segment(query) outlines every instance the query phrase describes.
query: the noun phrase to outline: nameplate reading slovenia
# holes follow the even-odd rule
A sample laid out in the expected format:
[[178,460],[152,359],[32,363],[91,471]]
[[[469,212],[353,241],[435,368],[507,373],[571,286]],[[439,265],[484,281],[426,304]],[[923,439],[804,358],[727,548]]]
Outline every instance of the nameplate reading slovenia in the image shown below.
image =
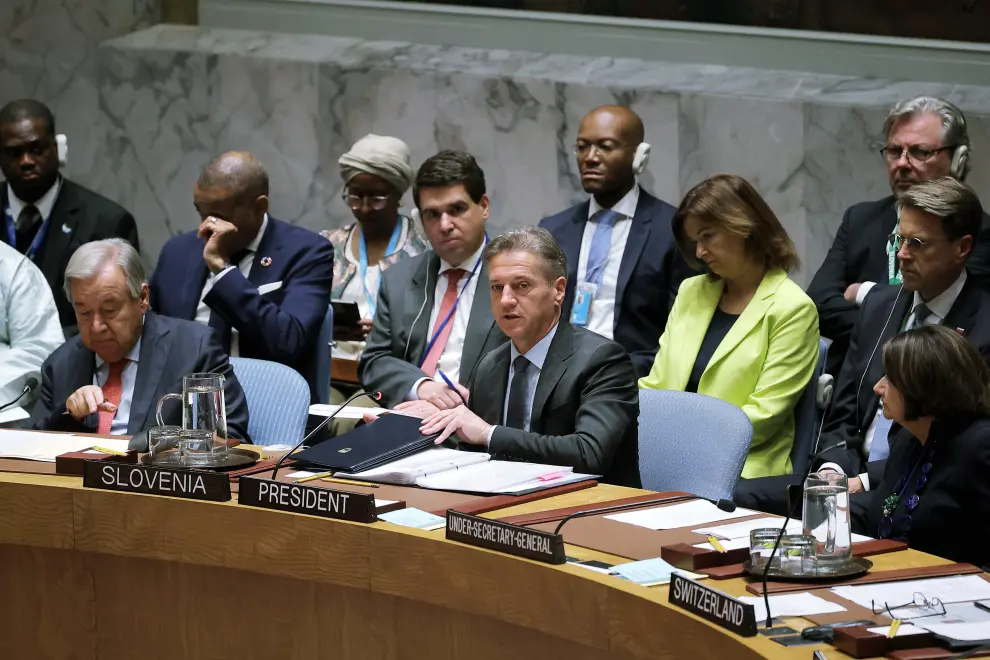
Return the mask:
[[672,576],[669,591],[669,602],[685,609],[743,637],[755,636],[757,632],[754,606],[744,603],[721,592],[684,577],[674,572]]
[[563,538],[559,535],[518,526],[448,510],[447,515],[446,538],[468,544],[551,564],[564,564],[566,560],[564,549]]
[[86,460],[84,468],[84,487],[89,488],[159,495],[174,497],[222,502],[231,500],[229,479],[226,475],[214,472],[185,469],[170,469],[131,464]]
[[294,483],[281,482],[257,477],[242,477],[239,482],[238,502],[243,505],[365,523],[377,521],[374,495],[337,490]]

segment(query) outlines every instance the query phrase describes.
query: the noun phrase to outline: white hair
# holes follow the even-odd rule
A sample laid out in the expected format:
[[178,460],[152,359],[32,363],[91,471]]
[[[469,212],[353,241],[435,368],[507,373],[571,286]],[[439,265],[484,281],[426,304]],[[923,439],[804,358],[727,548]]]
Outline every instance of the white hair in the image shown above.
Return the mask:
[[70,258],[65,270],[64,279],[64,291],[70,303],[72,303],[71,280],[87,280],[95,275],[108,263],[112,262],[121,267],[124,272],[128,291],[133,300],[141,295],[142,287],[146,282],[145,270],[137,251],[127,240],[116,238],[88,242],[79,247]]
[[[889,112],[883,127],[883,140],[887,141],[895,124],[903,118],[923,114],[934,114],[940,119],[942,127],[942,141],[944,146],[953,145],[971,147],[965,117],[960,109],[950,102],[936,97],[926,96],[920,96],[897,103]],[[960,180],[965,180],[970,168],[968,162],[959,176]]]

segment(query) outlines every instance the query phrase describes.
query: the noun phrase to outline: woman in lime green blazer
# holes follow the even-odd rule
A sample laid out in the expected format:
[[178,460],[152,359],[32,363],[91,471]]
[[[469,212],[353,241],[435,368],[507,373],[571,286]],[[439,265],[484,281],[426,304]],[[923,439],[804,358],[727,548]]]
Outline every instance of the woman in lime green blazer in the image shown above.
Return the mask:
[[768,205],[748,182],[735,175],[714,175],[687,193],[672,221],[674,236],[685,259],[696,268],[707,267],[708,273],[685,280],[680,287],[672,309],[650,374],[638,382],[641,388],[681,390],[708,395],[738,405],[753,423],[753,438],[741,477],[750,478],[785,474],[791,471],[790,454],[794,439],[794,408],[815,369],[819,351],[818,313],[813,302],[786,274],[800,265],[794,245]]

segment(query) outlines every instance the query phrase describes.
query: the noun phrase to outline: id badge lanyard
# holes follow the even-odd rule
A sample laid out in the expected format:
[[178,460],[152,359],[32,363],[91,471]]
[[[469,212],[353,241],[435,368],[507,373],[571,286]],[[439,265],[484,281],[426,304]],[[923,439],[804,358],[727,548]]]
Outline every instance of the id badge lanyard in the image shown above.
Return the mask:
[[[896,254],[897,250],[894,246],[892,241],[888,240],[887,245],[888,267],[888,283],[891,285],[898,285],[902,283],[902,279]],[[899,232],[899,217],[900,213],[898,208],[897,215],[897,223],[894,230],[895,233]]]
[[[32,263],[37,252],[43,242],[50,223],[50,215],[49,218],[44,220],[36,233],[34,238],[25,255]],[[8,244],[16,250],[17,248],[16,227],[16,223],[8,204],[5,204],[4,212],[4,216],[7,232]]]
[[[456,312],[460,300],[464,292],[479,269],[482,258],[480,255],[465,281],[451,309],[433,334],[430,340],[422,354],[417,366],[421,368],[437,340],[442,333],[445,327],[451,320]],[[487,231],[485,237],[485,245],[487,245],[488,239]]]
[[[369,317],[374,319],[377,305],[377,299],[376,295],[372,295],[367,285],[367,277],[368,263],[366,242],[363,230],[359,237],[359,266],[364,294],[368,303],[370,312]],[[402,219],[401,216],[396,224],[385,252],[386,257],[392,254],[396,249],[401,234],[402,226]]]

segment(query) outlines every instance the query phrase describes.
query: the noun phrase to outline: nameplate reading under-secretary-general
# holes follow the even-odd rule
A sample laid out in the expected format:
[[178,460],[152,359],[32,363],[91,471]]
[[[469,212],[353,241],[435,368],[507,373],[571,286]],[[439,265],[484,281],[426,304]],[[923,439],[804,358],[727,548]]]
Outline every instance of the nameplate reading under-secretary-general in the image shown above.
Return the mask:
[[447,515],[446,538],[457,541],[551,564],[564,564],[566,560],[562,536],[558,535],[460,513],[448,509]]
[[375,495],[324,488],[255,477],[242,477],[239,481],[238,503],[243,505],[365,523],[377,521]]
[[672,576],[669,591],[669,602],[679,606],[743,637],[755,636],[757,632],[754,606],[744,603],[721,592],[684,577],[674,572]]
[[231,497],[229,480],[226,475],[213,472],[187,469],[174,469],[101,461],[85,461],[83,487],[99,489],[140,493],[220,502],[229,501]]

